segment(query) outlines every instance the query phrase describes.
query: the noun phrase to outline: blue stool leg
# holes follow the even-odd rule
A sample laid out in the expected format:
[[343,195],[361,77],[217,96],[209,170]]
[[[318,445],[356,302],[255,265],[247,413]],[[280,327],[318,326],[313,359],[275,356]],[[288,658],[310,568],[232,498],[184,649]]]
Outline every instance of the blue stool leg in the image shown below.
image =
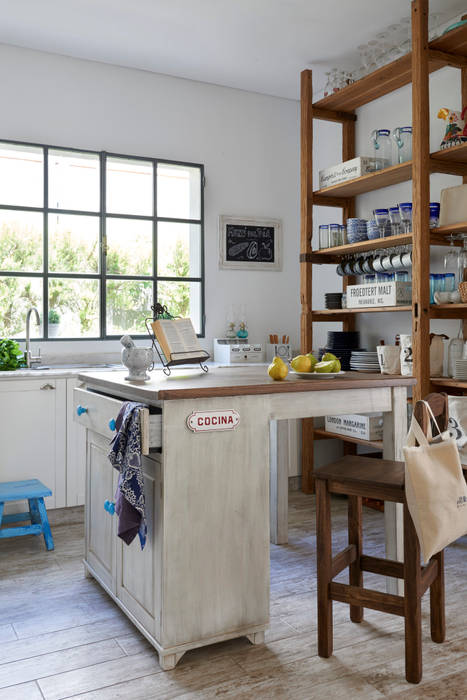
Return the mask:
[[33,524],[39,524],[41,523],[41,519],[38,508],[37,503],[37,499],[28,499],[29,510],[31,522]]
[[1,529],[2,517],[3,519],[4,502],[0,502],[0,527]]
[[46,546],[47,550],[54,550],[54,544],[52,535],[49,523],[46,509],[43,498],[39,498],[37,499],[30,499],[36,501],[38,509],[40,516],[42,526],[44,539]]

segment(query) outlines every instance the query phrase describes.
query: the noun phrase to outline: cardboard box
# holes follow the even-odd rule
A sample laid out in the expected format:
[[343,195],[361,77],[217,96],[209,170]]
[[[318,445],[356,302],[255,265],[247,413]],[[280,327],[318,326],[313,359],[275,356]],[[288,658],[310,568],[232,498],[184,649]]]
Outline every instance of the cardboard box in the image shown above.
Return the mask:
[[441,191],[440,200],[440,216],[439,225],[443,226],[467,221],[467,184],[446,188]]
[[383,437],[383,417],[382,413],[373,413],[365,415],[361,414],[331,415],[325,417],[325,430],[340,435],[353,437],[365,440],[381,440]]
[[378,282],[369,284],[353,285],[349,285],[346,290],[346,302],[347,308],[376,307],[407,305],[411,304],[412,300],[412,286],[411,282],[403,282],[395,281],[393,282]]
[[373,157],[357,157],[355,158],[323,170],[319,171],[319,189],[323,188],[350,180],[367,174],[374,171],[376,162],[383,168],[391,164],[384,159],[380,158],[376,159]]

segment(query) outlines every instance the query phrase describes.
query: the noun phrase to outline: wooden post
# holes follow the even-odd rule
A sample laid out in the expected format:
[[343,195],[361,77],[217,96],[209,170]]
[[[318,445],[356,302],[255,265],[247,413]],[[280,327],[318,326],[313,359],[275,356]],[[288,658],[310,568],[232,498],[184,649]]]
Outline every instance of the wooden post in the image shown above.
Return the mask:
[[[300,251],[302,255],[311,252],[312,248],[311,242],[313,231],[313,112],[312,85],[312,70],[304,70],[301,74],[301,159],[300,163],[301,177],[301,220]],[[312,352],[312,263],[302,259],[300,265],[301,329],[301,353]],[[303,419],[302,424],[302,490],[306,493],[312,493],[314,488],[313,469],[313,419]]]
[[412,0],[412,111],[413,131],[412,200],[413,206],[412,229],[413,234],[412,325],[413,371],[418,383],[414,387],[414,400],[418,400],[430,392],[429,352],[430,314],[429,295],[430,249],[429,214],[430,189],[429,148],[429,76],[428,53],[428,0]]
[[[346,121],[342,123],[342,158],[343,162],[351,159],[355,157],[355,121]],[[355,197],[351,197],[347,206],[343,208],[342,219],[345,225],[347,218],[355,217]],[[343,323],[343,330],[347,332],[355,330],[356,322],[356,314],[351,314]],[[354,276],[343,277],[343,292],[345,294],[348,284],[355,284],[356,280]]]
[[[463,67],[461,70],[461,108],[467,107],[467,67]],[[463,336],[464,340],[467,340],[467,320],[465,317],[462,322],[463,332]],[[463,183],[467,185],[467,176],[463,176]],[[464,271],[464,281],[466,281],[467,271]]]

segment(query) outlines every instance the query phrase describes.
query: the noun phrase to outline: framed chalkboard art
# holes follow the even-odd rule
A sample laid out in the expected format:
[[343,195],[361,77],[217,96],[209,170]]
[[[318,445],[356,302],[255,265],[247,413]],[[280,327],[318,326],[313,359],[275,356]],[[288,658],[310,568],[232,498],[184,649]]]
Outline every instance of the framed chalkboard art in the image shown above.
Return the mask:
[[282,229],[281,220],[271,219],[254,218],[250,219],[227,216],[219,216],[219,265],[221,269],[265,270],[277,271],[281,269],[282,261]]

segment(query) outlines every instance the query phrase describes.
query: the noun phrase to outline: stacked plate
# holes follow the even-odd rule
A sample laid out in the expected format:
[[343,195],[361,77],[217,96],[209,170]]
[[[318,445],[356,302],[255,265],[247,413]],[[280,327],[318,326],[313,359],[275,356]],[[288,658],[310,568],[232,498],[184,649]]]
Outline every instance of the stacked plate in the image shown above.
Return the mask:
[[354,350],[351,355],[350,362],[350,369],[355,371],[379,373],[380,369],[377,352],[373,352],[357,350]]
[[325,309],[342,309],[342,293],[325,293]]
[[467,381],[467,360],[463,359],[457,359],[455,361],[454,378],[459,380],[463,380]]

